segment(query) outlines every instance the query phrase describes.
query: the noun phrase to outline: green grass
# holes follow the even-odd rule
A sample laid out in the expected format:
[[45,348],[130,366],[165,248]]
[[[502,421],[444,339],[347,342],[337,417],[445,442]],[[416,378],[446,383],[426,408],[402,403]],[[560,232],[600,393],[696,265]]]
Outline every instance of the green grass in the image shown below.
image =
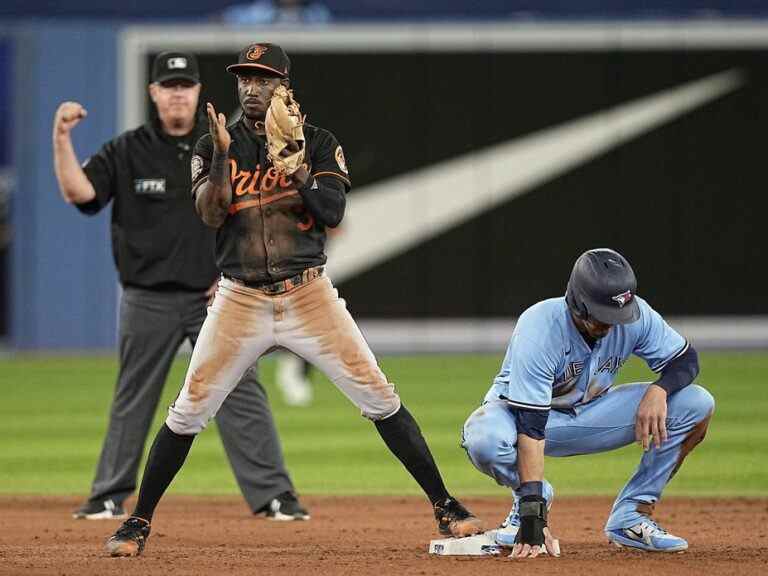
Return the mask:
[[[0,493],[85,494],[88,490],[103,435],[116,372],[116,362],[111,357],[20,357],[0,359]],[[385,448],[372,425],[322,376],[314,373],[316,401],[310,408],[286,408],[273,385],[273,362],[268,358],[262,362],[262,379],[270,395],[290,471],[300,492],[307,494],[418,494],[420,489]],[[689,458],[666,493],[681,495],[768,495],[768,468],[761,459],[768,444],[768,426],[764,424],[768,406],[763,379],[768,370],[768,355],[756,353],[702,353],[701,381],[715,396],[718,405],[706,440]],[[462,422],[479,403],[497,369],[501,356],[447,356],[383,357],[382,366],[421,425],[451,490],[458,494],[505,494],[504,490],[474,469],[458,445]],[[611,453],[563,459],[547,459],[546,472],[560,494],[615,494],[627,479],[642,454],[635,445]],[[213,424],[196,441],[186,465],[172,487],[172,492],[192,494],[229,494],[238,492]],[[181,383],[187,359],[182,357],[175,362],[150,436],[163,421],[166,409]],[[640,362],[630,362],[619,375],[620,382],[652,379],[652,375]]]

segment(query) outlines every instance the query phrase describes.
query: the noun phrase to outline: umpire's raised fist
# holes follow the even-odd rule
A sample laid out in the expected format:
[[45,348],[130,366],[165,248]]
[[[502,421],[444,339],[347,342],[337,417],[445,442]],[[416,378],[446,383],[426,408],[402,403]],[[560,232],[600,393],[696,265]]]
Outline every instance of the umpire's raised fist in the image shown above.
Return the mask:
[[58,135],[65,135],[69,133],[74,126],[78,124],[80,120],[86,117],[87,113],[86,109],[79,102],[66,101],[59,105],[54,118],[54,137]]

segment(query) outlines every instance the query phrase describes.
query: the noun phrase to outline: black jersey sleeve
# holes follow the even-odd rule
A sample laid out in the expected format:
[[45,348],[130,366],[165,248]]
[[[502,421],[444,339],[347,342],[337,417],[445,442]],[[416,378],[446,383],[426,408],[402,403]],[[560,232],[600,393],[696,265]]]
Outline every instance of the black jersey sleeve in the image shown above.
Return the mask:
[[205,134],[197,141],[191,161],[191,179],[192,183],[191,192],[194,201],[197,189],[203,182],[207,181],[209,175],[212,156],[213,156],[213,143],[210,134]]
[[311,177],[305,186],[297,188],[304,204],[317,220],[324,226],[333,228],[339,225],[344,215],[346,203],[345,190],[346,185],[340,179],[327,175],[320,175],[316,178]]
[[318,178],[329,176],[339,179],[344,185],[345,192],[348,192],[351,187],[351,182],[348,169],[342,148],[333,134],[325,130],[317,129],[311,140],[309,149],[311,165],[311,173],[313,177]]
[[83,167],[84,173],[93,186],[95,193],[95,198],[88,202],[75,204],[76,208],[85,214],[94,215],[104,208],[114,196],[116,187],[118,155],[118,140],[113,140],[103,145],[96,154],[85,160]]

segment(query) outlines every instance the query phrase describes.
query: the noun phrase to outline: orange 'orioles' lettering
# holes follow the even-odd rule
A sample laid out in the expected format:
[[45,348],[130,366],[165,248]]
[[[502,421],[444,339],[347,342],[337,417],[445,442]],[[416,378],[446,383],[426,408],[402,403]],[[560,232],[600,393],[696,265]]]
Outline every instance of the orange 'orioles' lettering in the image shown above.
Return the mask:
[[258,195],[257,183],[259,179],[261,167],[257,166],[255,173],[243,170],[238,170],[237,164],[234,159],[230,159],[231,169],[231,181],[234,187],[233,193],[237,196],[242,196],[247,194],[254,195]]
[[[233,185],[235,182],[237,183],[234,190],[234,194],[237,196],[241,196],[247,194],[255,194],[256,192],[253,187],[254,179],[250,177],[252,176],[251,172],[245,171],[240,171],[233,180]],[[245,185],[250,182],[251,186],[246,189]]]
[[[231,176],[231,181],[235,189],[235,196],[241,196],[246,194],[257,195],[261,192],[268,192],[272,190],[277,186],[281,188],[290,188],[294,185],[290,177],[284,174],[279,176],[275,168],[271,166],[263,175],[261,165],[257,165],[254,173],[244,170],[239,170],[236,160],[230,158]],[[308,165],[304,164],[305,169],[308,169]]]
[[278,182],[278,173],[274,167],[270,167],[265,174],[262,180],[260,188],[261,190],[266,192],[274,189]]
[[[287,197],[298,195],[295,185],[290,177],[284,174],[280,176],[274,167],[270,167],[263,173],[261,165],[257,165],[254,172],[239,169],[235,159],[230,159],[231,182],[233,187],[233,193],[234,197],[251,196],[256,198],[231,204],[228,211],[231,215],[246,208],[259,207]],[[296,225],[299,230],[306,231],[312,228],[315,223],[314,217],[305,210],[301,205],[294,212],[300,219]],[[264,197],[263,193],[272,192],[276,188],[283,190]],[[308,169],[307,163],[303,166]]]

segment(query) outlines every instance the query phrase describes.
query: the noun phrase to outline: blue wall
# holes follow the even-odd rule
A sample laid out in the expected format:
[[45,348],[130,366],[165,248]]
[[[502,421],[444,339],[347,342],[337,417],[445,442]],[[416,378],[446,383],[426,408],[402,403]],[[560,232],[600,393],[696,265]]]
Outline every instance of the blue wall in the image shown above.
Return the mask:
[[[731,17],[768,16],[768,3],[764,0],[624,0],[620,3],[613,0],[421,0],[417,2],[413,0],[319,0],[327,5],[337,19],[403,19],[426,18],[482,19],[511,17],[536,18],[604,18],[691,17],[721,15]],[[227,6],[246,3],[250,0],[187,0],[181,3],[176,0],[134,0],[130,2],[105,2],[101,0],[71,0],[64,2],[57,0],[4,0],[0,6],[0,16],[11,17],[78,18],[109,18],[195,20],[207,20]]]
[[74,130],[74,142],[81,160],[96,151],[96,147],[116,134],[116,66],[117,62],[116,31],[107,25],[77,25],[21,27],[15,30],[16,75],[14,156],[18,180],[12,209],[13,237],[11,262],[11,345],[21,349],[73,349],[110,347],[114,345],[116,329],[116,276],[112,262],[109,234],[109,210],[94,218],[86,218],[64,202],[59,194],[52,166],[51,133],[53,115],[62,100],[78,100],[88,109],[88,117]]
[[13,76],[13,47],[11,39],[4,35],[0,35],[0,340],[4,340],[8,333],[9,327],[9,308],[8,299],[10,295],[8,287],[9,277],[9,257],[10,225],[8,212],[10,195],[12,188],[13,170],[11,154],[11,147],[12,137],[11,130],[14,120],[12,102]]

